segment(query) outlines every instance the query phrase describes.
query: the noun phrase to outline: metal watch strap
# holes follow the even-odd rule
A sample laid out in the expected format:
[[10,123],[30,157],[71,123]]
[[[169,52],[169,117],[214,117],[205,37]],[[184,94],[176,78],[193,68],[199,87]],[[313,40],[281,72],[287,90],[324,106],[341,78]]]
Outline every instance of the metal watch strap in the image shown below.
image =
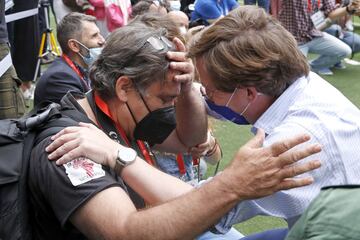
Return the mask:
[[351,15],[352,15],[357,11],[355,9],[351,10],[349,9],[349,5],[347,5],[346,8],[346,12]]
[[120,175],[122,170],[123,170],[125,166],[120,163],[120,161],[118,161],[117,157],[116,160],[114,169],[115,173],[118,173],[116,174]]
[[[133,149],[129,148],[125,148],[121,150],[121,148],[119,148],[117,152],[116,162],[115,165],[114,169],[117,174],[120,174],[123,169],[124,168],[129,165],[133,163],[136,159],[137,155],[137,152]],[[126,155],[121,156],[121,153]]]
[[122,170],[123,170],[126,165],[126,164],[123,163],[119,157],[120,149],[118,149],[115,161],[116,161],[115,164],[114,170],[116,174],[117,173],[119,175],[120,175]]

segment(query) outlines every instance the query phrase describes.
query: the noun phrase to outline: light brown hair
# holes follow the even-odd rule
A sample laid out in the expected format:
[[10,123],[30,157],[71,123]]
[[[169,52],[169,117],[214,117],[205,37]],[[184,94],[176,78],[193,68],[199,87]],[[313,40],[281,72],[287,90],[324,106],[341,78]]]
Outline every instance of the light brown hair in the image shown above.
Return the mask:
[[223,18],[217,21],[211,26],[202,32],[200,37],[193,42],[189,50],[189,56],[194,59],[199,58],[203,58],[205,66],[215,87],[222,91],[231,92],[238,87],[248,87],[253,86],[260,92],[273,96],[278,96],[291,84],[298,78],[309,73],[309,67],[306,58],[299,50],[295,39],[288,31],[283,28],[279,22],[267,14],[263,9],[253,6],[241,6],[231,12]]

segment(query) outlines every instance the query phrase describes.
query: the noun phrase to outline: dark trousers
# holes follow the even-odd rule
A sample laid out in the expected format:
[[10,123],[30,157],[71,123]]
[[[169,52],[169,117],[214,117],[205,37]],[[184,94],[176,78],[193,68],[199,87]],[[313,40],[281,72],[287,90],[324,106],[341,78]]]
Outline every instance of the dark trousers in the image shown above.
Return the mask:
[[[25,105],[22,93],[21,92],[18,87],[21,82],[18,78],[15,70],[12,65],[0,78],[0,119],[13,118],[17,118],[21,116],[25,113]],[[0,61],[9,53],[9,47],[7,43],[0,43]]]
[[[38,18],[37,14],[33,16],[18,20],[8,25],[9,31],[9,38],[11,45],[12,57],[14,66],[20,79],[24,82],[32,81],[35,71],[38,55],[38,51],[40,44],[40,39]],[[15,4],[10,13],[14,13],[31,9],[38,7],[38,0],[13,0]]]

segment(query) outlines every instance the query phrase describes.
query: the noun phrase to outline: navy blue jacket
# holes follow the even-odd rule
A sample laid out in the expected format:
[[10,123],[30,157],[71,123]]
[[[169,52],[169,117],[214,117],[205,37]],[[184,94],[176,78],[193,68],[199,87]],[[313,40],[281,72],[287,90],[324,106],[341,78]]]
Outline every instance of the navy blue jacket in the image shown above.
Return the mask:
[[62,57],[59,57],[51,64],[49,68],[45,71],[36,84],[34,99],[34,105],[46,100],[54,102],[59,103],[62,97],[69,91],[75,94],[78,93],[85,93],[89,89],[84,81],[80,79],[76,72],[64,61]]

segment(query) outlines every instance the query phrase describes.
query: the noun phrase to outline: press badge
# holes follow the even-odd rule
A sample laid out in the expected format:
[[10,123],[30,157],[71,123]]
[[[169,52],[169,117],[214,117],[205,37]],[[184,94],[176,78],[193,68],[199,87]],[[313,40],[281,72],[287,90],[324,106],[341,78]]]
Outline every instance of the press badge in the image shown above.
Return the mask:
[[312,22],[314,25],[316,29],[320,30],[321,26],[324,26],[322,25],[326,24],[326,19],[324,13],[322,11],[318,11],[312,15],[311,18]]

